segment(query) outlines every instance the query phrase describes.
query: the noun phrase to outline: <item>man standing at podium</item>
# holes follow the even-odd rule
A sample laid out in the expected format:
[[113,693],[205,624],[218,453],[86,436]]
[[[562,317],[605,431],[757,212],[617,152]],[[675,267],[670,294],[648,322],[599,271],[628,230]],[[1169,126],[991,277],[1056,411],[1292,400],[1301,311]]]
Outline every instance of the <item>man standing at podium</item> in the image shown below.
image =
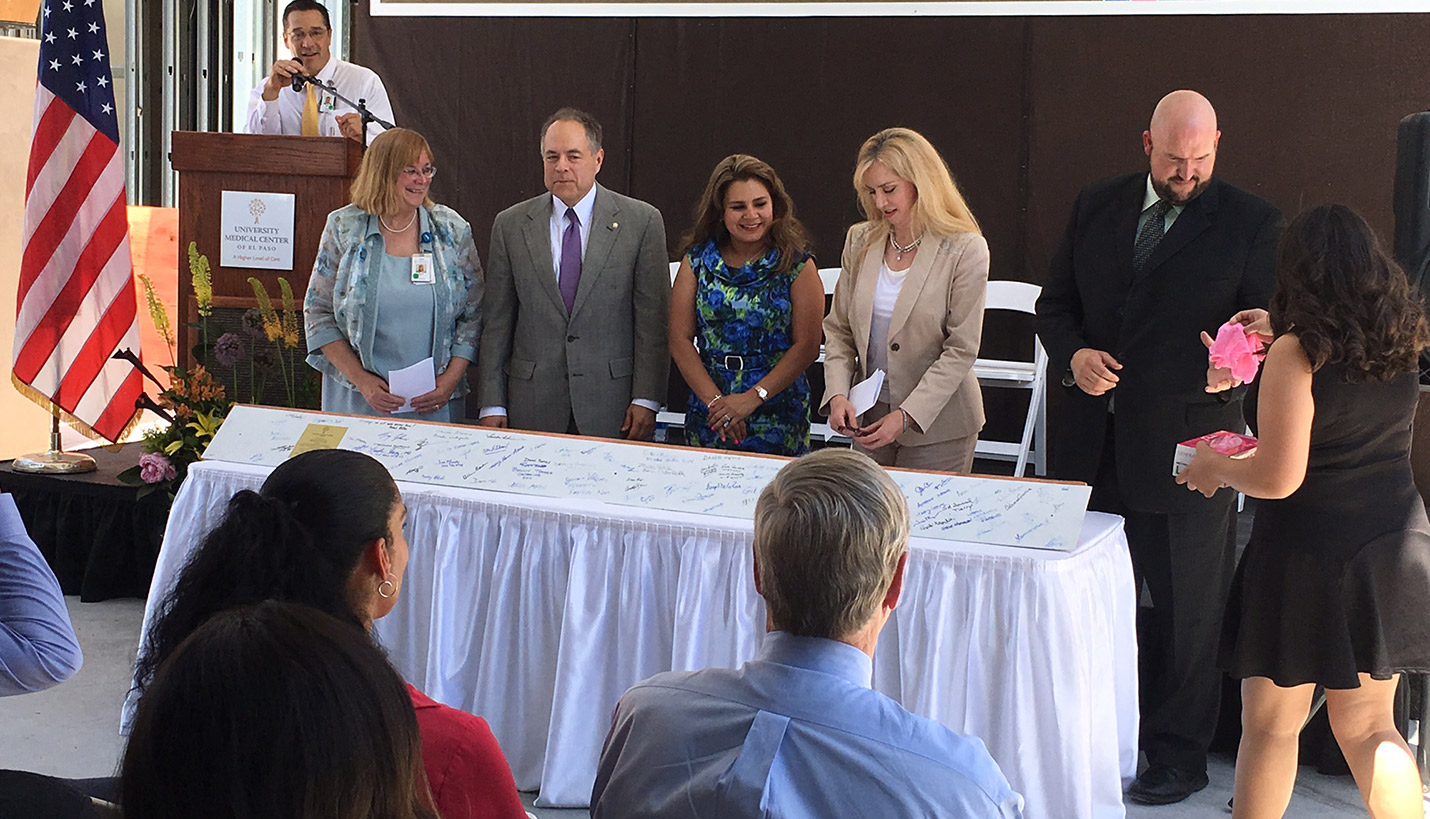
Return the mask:
[[[275,61],[268,78],[251,92],[245,132],[256,134],[279,134],[313,136],[345,136],[356,141],[362,141],[361,118],[352,107],[319,88],[307,83],[295,92],[293,85],[295,76],[315,78],[333,86],[345,97],[355,102],[363,101],[372,114],[389,122],[393,121],[392,108],[383,83],[373,70],[331,57],[331,28],[328,8],[315,0],[290,0],[283,13],[283,39],[293,58]],[[368,141],[383,131],[381,124],[369,123]]]

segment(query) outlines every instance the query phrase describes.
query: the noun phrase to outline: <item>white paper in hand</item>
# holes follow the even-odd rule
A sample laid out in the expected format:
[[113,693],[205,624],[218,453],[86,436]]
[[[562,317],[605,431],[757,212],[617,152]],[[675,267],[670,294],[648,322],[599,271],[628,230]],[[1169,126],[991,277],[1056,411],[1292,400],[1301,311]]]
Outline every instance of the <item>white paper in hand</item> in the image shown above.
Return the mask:
[[855,385],[850,389],[849,398],[856,415],[861,415],[873,407],[877,400],[885,378],[885,372],[881,369],[877,369],[866,379]]
[[404,413],[416,411],[411,403],[411,398],[432,392],[436,388],[434,363],[433,358],[429,357],[411,366],[398,370],[390,370],[388,376],[388,387],[391,394],[404,397],[404,404],[392,413],[394,414]]

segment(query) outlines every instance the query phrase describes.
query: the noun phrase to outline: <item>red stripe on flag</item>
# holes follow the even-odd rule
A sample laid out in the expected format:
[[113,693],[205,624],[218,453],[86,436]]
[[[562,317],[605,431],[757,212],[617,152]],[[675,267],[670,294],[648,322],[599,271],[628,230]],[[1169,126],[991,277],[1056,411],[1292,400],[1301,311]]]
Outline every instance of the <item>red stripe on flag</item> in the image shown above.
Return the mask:
[[26,189],[27,199],[40,172],[65,134],[77,113],[62,100],[53,97],[36,126],[32,141],[31,153],[29,158]]
[[76,216],[95,183],[108,165],[111,157],[117,152],[117,145],[102,134],[95,132],[61,191],[24,246],[19,285],[19,302],[23,303],[29,290],[72,225]]
[[84,301],[118,247],[127,234],[127,223],[125,201],[121,196],[103,218],[75,264],[74,271],[16,355],[13,372],[26,383],[30,383],[49,359],[80,310]]
[[141,377],[137,370],[132,370],[110,400],[106,408],[97,421],[90,426],[97,432],[109,440],[115,441],[124,430],[137,411],[135,404],[142,393],[143,386]]
[[137,315],[136,295],[131,278],[117,295],[79,352],[70,363],[52,400],[71,413],[109,359],[126,332],[134,325]]

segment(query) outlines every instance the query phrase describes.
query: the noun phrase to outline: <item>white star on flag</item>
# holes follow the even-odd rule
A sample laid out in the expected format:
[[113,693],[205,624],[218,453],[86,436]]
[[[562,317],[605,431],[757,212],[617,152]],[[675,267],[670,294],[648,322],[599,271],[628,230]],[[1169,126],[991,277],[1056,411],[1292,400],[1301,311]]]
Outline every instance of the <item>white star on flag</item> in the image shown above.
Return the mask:
[[53,32],[48,32],[45,36],[45,41],[48,43],[54,43],[56,38]]
[[72,11],[73,7],[72,3],[68,0],[63,4],[63,9],[67,12]]
[[67,30],[67,36],[71,39],[77,38],[78,32],[72,28]]
[[56,71],[60,70],[60,65],[58,60],[51,60],[50,63],[50,69]]
[[95,50],[93,53],[93,59],[98,60],[104,57],[102,50]]
[[81,92],[85,91],[85,82],[81,82],[77,84],[77,90]]
[[89,25],[89,33],[99,33],[99,27],[97,23],[91,22]]
[[112,113],[113,109],[111,105],[105,102],[101,107],[102,113],[108,114]]
[[103,87],[107,87],[108,81],[106,77],[100,76],[96,81],[99,86]]
[[77,66],[82,64],[82,60],[79,55],[74,55],[72,58],[73,64]]

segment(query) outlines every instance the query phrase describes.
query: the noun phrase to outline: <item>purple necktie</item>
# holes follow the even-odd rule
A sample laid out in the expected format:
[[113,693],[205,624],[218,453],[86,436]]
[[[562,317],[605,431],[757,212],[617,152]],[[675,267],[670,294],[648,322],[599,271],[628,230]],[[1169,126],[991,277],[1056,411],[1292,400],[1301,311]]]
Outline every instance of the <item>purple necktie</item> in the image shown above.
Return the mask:
[[568,224],[563,235],[559,273],[559,289],[568,313],[572,310],[582,270],[582,258],[579,220],[573,208],[568,208],[565,215]]

